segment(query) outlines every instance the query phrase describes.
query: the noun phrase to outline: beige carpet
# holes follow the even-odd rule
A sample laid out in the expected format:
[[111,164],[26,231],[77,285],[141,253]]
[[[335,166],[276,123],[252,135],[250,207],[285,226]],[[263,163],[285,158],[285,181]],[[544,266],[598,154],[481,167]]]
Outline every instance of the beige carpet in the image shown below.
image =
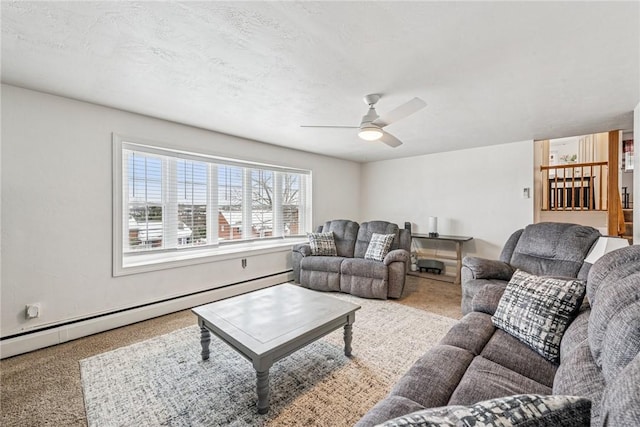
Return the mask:
[[[0,362],[2,426],[37,426],[44,425],[67,426],[86,426],[85,412],[80,381],[79,360],[190,326],[195,324],[195,317],[188,310],[172,314],[45,349],[7,359]],[[386,303],[405,305],[454,318],[460,318],[460,287],[452,284],[413,277],[408,277],[408,282],[402,299]]]

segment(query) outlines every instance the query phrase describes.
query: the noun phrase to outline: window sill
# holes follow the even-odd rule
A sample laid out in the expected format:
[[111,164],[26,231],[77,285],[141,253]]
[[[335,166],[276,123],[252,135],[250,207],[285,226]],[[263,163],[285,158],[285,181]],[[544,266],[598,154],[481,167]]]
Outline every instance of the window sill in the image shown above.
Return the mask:
[[124,257],[121,265],[114,265],[113,277],[115,277],[186,266],[238,258],[246,256],[290,251],[295,244],[307,242],[307,238],[291,238],[283,240],[255,241],[221,246],[213,248],[197,249],[181,252],[138,254]]

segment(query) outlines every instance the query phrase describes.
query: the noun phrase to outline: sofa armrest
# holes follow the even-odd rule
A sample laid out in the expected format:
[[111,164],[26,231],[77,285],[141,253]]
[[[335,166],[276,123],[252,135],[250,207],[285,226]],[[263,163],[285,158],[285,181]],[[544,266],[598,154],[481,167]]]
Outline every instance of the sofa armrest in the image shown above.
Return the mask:
[[501,298],[506,288],[506,282],[504,285],[494,284],[489,284],[483,287],[472,299],[472,311],[485,313],[491,315],[495,314]]
[[462,265],[471,271],[471,279],[488,279],[509,280],[515,271],[515,268],[504,262],[496,260],[491,260],[475,257],[468,257],[468,256],[463,259]]
[[387,266],[393,262],[399,262],[408,263],[410,256],[409,252],[403,249],[396,249],[388,252],[383,261],[383,263]]
[[307,243],[300,243],[302,244],[297,244],[293,246],[292,250],[299,253],[304,257],[312,255],[311,254],[311,249],[309,244]]

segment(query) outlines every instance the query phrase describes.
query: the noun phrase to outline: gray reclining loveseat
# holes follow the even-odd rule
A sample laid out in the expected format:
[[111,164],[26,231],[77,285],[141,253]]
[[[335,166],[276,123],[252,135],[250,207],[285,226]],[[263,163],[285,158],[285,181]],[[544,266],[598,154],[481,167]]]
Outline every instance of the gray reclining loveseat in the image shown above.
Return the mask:
[[[335,241],[337,256],[313,256],[309,244],[299,244],[294,246],[292,254],[294,280],[302,286],[321,291],[340,291],[361,297],[383,299],[401,297],[403,291],[410,258],[411,234],[409,230],[401,229],[395,224],[384,221],[372,221],[359,224],[349,220],[332,220],[317,228],[318,233],[332,232]],[[381,262],[364,258],[373,234],[395,234],[390,250]]]
[[[455,414],[467,414],[466,425],[475,425],[478,408],[490,406],[486,402],[508,402],[506,396],[528,394],[543,395],[543,399],[570,399],[565,396],[579,396],[585,403],[580,411],[560,408],[564,413],[555,417],[539,418],[538,407],[531,411],[521,411],[524,417],[518,425],[537,426],[639,426],[640,421],[640,246],[635,245],[607,253],[590,268],[586,285],[586,300],[561,337],[557,362],[549,361],[523,342],[493,324],[492,316],[501,304],[473,301],[472,311],[457,323],[438,344],[421,357],[397,383],[388,397],[381,401],[360,420],[356,427],[370,427],[395,418],[384,427],[411,425],[411,420],[455,418]],[[537,421],[525,421],[529,416]],[[442,422],[435,425],[453,425]]]
[[466,314],[472,311],[471,302],[477,294],[481,293],[483,298],[497,300],[517,268],[536,275],[554,276],[586,279],[590,265],[584,262],[588,252],[601,235],[599,231],[591,227],[567,223],[542,222],[530,225],[513,233],[506,243],[498,261],[474,257],[464,257],[461,271],[462,281],[462,313]]

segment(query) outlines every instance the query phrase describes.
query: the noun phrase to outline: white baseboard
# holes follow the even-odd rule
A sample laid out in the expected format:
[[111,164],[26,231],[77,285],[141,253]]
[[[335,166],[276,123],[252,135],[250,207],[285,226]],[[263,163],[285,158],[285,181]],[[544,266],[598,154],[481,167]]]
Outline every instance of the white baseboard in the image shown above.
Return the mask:
[[28,334],[0,341],[0,358],[5,358],[73,340],[79,338],[182,310],[237,295],[282,283],[293,280],[293,272],[287,272],[272,276],[187,296],[99,317]]

